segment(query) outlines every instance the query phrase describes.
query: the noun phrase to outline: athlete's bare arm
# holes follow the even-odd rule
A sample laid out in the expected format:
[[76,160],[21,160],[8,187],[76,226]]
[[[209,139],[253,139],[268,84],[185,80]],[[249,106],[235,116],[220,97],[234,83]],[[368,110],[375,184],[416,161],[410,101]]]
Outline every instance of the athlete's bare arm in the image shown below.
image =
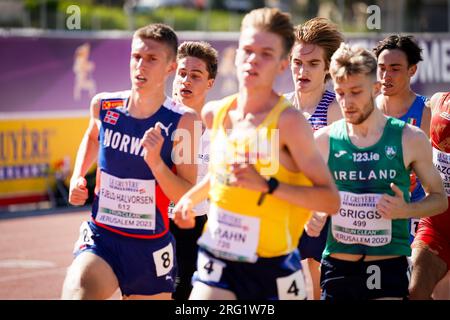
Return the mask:
[[142,144],[145,149],[144,159],[150,167],[155,178],[163,191],[171,201],[177,202],[196,182],[197,176],[197,165],[194,160],[198,147],[198,141],[194,134],[194,125],[195,121],[200,121],[198,116],[191,108],[184,113],[179,122],[177,129],[181,138],[175,138],[172,155],[176,168],[176,174],[164,163],[160,156],[160,152],[163,142],[163,138],[161,134],[161,127],[157,125],[146,132],[142,140]]
[[325,212],[329,214],[334,214],[339,210],[340,200],[338,192],[328,168],[319,151],[314,141],[312,130],[306,120],[298,110],[288,109],[281,114],[279,122],[280,136],[280,147],[287,150],[299,171],[303,172],[313,183],[313,187],[296,186],[280,183],[280,186],[275,191],[273,195],[279,198],[290,202],[297,205],[311,210]]
[[386,218],[392,219],[407,218],[418,218],[435,215],[445,211],[448,205],[441,178],[432,161],[432,150],[430,142],[424,132],[418,128],[410,125],[406,125],[402,137],[402,144],[405,167],[410,168],[414,171],[420,180],[426,193],[425,199],[412,203],[406,203],[403,198],[403,194],[397,186],[391,184],[391,188],[395,192],[395,196],[384,194],[378,204],[378,211]]
[[90,108],[90,119],[88,127],[83,137],[78,150],[73,172],[70,183],[69,198],[69,202],[73,205],[83,205],[88,197],[88,191],[86,187],[86,183],[85,176],[89,169],[96,160],[97,159],[99,144],[98,140],[99,130],[99,120],[100,102],[103,94],[98,94],[92,98]]
[[[173,210],[175,214],[174,221],[179,228],[192,228],[195,224],[195,214],[192,210],[197,204],[207,199],[210,187],[210,174],[208,173],[203,179],[189,190],[177,203]],[[202,120],[207,129],[211,129],[214,117],[214,112],[217,101],[211,101],[202,108]]]
[[[327,215],[322,212],[314,211],[311,217],[305,225],[305,230],[307,234],[311,237],[316,237],[320,236],[320,234],[327,220]],[[316,145],[325,163],[328,163],[329,149],[329,136],[328,134],[330,127],[326,126],[314,132],[314,137]]]
[[328,163],[329,153],[329,133],[330,127],[326,127],[320,128],[320,129],[314,132],[314,137],[316,145],[325,163]]
[[422,116],[421,125],[420,127],[427,136],[429,139],[430,133],[430,128],[431,114],[431,110],[430,105],[427,100],[427,102],[423,110]]
[[[183,196],[184,199],[191,201],[193,206],[195,206],[201,202],[207,199],[210,185],[209,183],[210,179],[210,174],[208,173],[205,177]],[[201,115],[203,123],[206,127],[211,130],[214,117],[215,108],[217,101],[211,101],[205,105],[202,109],[202,113]],[[177,210],[180,206],[177,205],[174,209],[174,213],[176,208]]]
[[217,104],[219,101],[215,100],[217,101],[211,101],[205,104],[205,105],[202,109],[201,115],[203,123],[206,127],[206,128],[211,129],[213,125],[213,121],[215,114]]

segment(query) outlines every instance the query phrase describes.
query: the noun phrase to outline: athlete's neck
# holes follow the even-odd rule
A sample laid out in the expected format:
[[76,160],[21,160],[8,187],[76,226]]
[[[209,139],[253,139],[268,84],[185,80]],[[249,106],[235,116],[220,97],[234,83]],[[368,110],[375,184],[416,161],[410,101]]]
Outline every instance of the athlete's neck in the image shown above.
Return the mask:
[[[204,108],[205,103],[205,99],[203,99],[199,102],[191,104],[184,103],[180,100],[177,99],[175,95],[173,98],[173,99],[179,103],[180,103],[194,110],[195,110],[200,117],[203,106]],[[200,121],[202,126],[202,134],[203,134],[206,128],[205,123],[204,125],[203,121]]]
[[131,116],[135,118],[142,119],[147,118],[153,115],[161,106],[164,102],[166,98],[164,91],[159,92],[155,94],[147,94],[140,92],[132,90],[131,93],[128,105],[128,111]]
[[296,105],[295,106],[303,112],[312,115],[315,111],[317,107],[317,106],[321,100],[325,91],[325,85],[318,90],[315,90],[311,92],[301,93],[303,92],[296,91],[295,96],[295,101]]
[[410,88],[396,95],[389,96],[381,95],[379,99],[381,109],[385,115],[391,116],[397,118],[402,116],[407,113],[412,104],[416,98],[416,94]]
[[200,116],[201,112],[201,111],[203,107],[205,104],[205,99],[202,100],[194,104],[185,104],[186,106],[191,108],[196,111]]
[[240,111],[244,117],[248,114],[254,114],[261,113],[266,111],[270,111],[275,105],[278,101],[279,96],[274,92],[272,88],[265,89],[267,90],[250,91],[245,89],[241,89],[238,94],[237,101],[236,110]]
[[374,145],[382,136],[387,119],[380,110],[375,107],[374,109],[367,119],[360,124],[355,124],[347,123],[348,135],[353,144],[359,147],[368,147]]

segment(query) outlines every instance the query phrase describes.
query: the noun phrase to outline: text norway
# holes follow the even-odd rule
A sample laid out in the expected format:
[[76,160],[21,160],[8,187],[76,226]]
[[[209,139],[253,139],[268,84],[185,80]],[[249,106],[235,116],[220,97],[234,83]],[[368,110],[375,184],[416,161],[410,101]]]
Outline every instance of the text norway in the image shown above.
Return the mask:
[[110,147],[113,149],[119,148],[119,151],[132,154],[143,157],[145,148],[141,148],[141,138],[131,137],[126,134],[122,134],[119,132],[115,132],[109,129],[105,129],[104,136],[103,145],[106,147]]

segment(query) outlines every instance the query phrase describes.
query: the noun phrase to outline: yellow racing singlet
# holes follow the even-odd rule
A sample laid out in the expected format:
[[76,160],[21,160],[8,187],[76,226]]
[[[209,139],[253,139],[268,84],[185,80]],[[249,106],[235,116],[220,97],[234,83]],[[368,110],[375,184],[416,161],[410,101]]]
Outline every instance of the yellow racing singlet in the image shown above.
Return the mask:
[[223,123],[229,109],[236,100],[236,94],[225,98],[219,102],[213,122],[211,133],[210,172],[211,176],[209,197],[210,201],[210,207],[207,224],[198,244],[221,258],[237,261],[255,262],[258,257],[270,258],[288,254],[296,248],[305,224],[311,215],[310,211],[270,195],[266,195],[262,204],[258,207],[257,203],[261,193],[253,190],[231,186],[230,182],[233,178],[231,171],[231,163],[251,163],[261,175],[267,178],[274,177],[281,182],[293,185],[312,186],[311,182],[303,173],[289,171],[279,163],[279,149],[278,121],[281,113],[287,108],[292,107],[289,101],[282,97],[259,126],[248,130],[236,130],[226,133]]

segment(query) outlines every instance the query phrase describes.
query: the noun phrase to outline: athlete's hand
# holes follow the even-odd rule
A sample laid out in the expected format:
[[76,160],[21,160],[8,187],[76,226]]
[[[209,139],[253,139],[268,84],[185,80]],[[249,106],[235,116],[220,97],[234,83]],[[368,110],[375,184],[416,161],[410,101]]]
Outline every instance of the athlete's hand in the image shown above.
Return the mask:
[[266,179],[258,173],[258,172],[252,164],[244,163],[235,163],[231,165],[231,171],[232,177],[230,180],[230,185],[233,186],[244,188],[260,192],[268,192],[268,187]]
[[175,206],[173,210],[174,216],[173,222],[180,228],[183,229],[189,229],[195,227],[195,212],[193,209],[193,204],[191,199],[182,197],[179,202]]
[[78,206],[84,205],[88,197],[87,180],[83,177],[78,177],[77,179],[73,180],[71,180],[69,194],[69,203],[73,205]]
[[377,209],[383,218],[388,219],[402,219],[407,218],[407,208],[408,204],[405,201],[403,197],[403,192],[393,183],[391,183],[390,186],[393,191],[394,191],[395,195],[391,196],[387,194],[383,194],[379,201],[377,205]]
[[312,216],[311,217],[305,225],[305,230],[307,234],[311,237],[319,237],[320,234],[323,228],[326,223],[328,215],[326,213],[320,212],[313,212]]
[[145,132],[143,137],[141,140],[141,144],[144,149],[144,159],[149,166],[151,170],[155,170],[159,165],[163,164],[160,154],[162,146],[164,142],[164,139],[161,133],[161,123],[157,122],[154,127],[150,128]]

